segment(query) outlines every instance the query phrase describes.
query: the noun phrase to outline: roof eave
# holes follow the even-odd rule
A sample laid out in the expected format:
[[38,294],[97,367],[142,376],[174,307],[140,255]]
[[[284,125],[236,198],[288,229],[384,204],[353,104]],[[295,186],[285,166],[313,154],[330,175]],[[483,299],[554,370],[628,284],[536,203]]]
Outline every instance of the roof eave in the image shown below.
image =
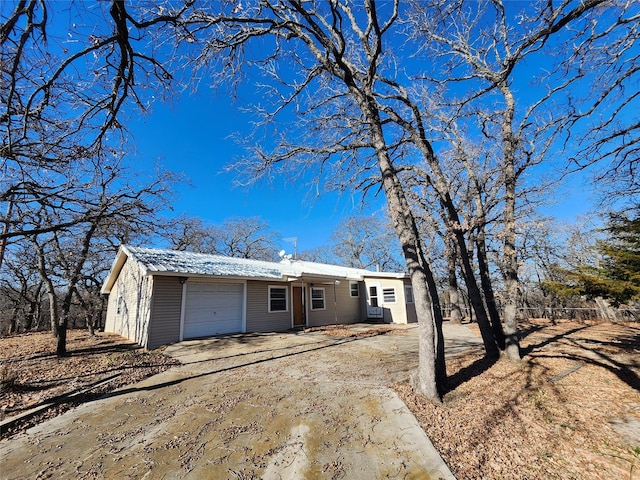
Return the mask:
[[103,285],[100,291],[101,294],[109,294],[118,276],[128,257],[128,252],[124,246],[120,246],[117,253],[116,257],[113,262],[108,274],[103,283]]
[[240,281],[247,281],[251,280],[264,281],[272,281],[277,282],[288,281],[287,277],[250,276],[225,275],[181,272],[155,271],[148,271],[146,275],[153,276],[187,277],[189,279],[198,279]]

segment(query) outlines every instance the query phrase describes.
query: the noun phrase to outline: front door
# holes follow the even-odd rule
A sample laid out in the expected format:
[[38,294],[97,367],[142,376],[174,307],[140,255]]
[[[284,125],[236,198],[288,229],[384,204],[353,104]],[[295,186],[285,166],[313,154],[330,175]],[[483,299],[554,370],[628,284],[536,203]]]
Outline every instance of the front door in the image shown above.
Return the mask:
[[302,327],[306,326],[306,320],[304,298],[304,287],[296,286],[292,286],[293,294],[293,327]]
[[367,314],[368,318],[383,318],[383,310],[379,303],[379,292],[380,286],[377,284],[369,284],[367,291]]

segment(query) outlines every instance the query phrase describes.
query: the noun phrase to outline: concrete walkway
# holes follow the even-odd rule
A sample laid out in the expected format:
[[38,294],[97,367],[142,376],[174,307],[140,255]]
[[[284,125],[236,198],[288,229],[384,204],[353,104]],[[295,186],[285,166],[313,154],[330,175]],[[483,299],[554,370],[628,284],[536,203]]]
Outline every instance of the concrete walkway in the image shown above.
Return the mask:
[[[56,478],[237,479],[316,479],[333,478],[358,479],[402,478],[447,479],[454,478],[408,409],[388,386],[406,379],[417,364],[417,327],[400,325],[387,334],[361,338],[336,339],[319,332],[243,335],[184,342],[167,347],[166,353],[179,357],[183,365],[113,393],[102,399],[82,406],[0,444],[0,478]],[[476,347],[482,343],[465,326],[444,326],[449,354]],[[368,325],[358,329],[388,328]]]

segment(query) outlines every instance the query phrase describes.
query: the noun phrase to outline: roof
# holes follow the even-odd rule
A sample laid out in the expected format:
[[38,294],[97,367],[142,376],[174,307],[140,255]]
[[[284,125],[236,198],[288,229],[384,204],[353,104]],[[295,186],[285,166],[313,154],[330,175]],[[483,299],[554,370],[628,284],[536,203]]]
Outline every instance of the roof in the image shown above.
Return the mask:
[[146,275],[159,275],[199,277],[219,277],[231,279],[251,279],[288,281],[305,278],[348,280],[358,281],[368,277],[405,278],[406,273],[374,272],[362,269],[298,260],[284,259],[280,262],[272,262],[182,251],[156,249],[124,245],[120,248],[102,288],[102,293],[109,293],[127,259],[135,261]]

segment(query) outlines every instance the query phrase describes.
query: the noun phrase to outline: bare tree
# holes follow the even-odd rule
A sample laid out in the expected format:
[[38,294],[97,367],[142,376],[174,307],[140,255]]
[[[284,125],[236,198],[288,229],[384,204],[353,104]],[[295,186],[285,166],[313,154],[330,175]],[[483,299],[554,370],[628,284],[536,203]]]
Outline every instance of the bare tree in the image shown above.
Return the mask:
[[[320,5],[304,2],[263,2],[259,5],[241,8],[237,5],[217,4],[193,17],[190,25],[196,39],[204,45],[197,59],[213,63],[212,75],[223,83],[228,78],[240,78],[243,70],[255,69],[271,83],[264,84],[265,97],[275,101],[273,110],[256,108],[258,126],[268,124],[284,111],[299,111],[294,124],[279,125],[278,131],[284,134],[270,138],[269,142],[253,142],[252,160],[241,166],[249,178],[263,177],[285,162],[285,171],[300,171],[300,167],[313,168],[328,175],[315,176],[319,182],[330,188],[348,188],[352,186],[368,189],[380,184],[387,200],[391,221],[399,239],[412,281],[420,329],[420,368],[414,380],[415,389],[429,398],[438,399],[445,389],[445,372],[441,326],[442,318],[436,286],[430,264],[423,251],[418,230],[399,174],[401,167],[385,132],[388,116],[383,94],[378,90],[395,89],[397,84],[382,72],[391,74],[386,39],[392,35],[398,18],[398,1],[381,7],[370,0],[364,2],[363,9],[355,9],[349,4],[329,3]],[[252,58],[249,43],[270,37],[260,43],[261,58]]]
[[354,268],[369,269],[377,268],[386,271],[401,271],[403,266],[398,259],[400,258],[398,241],[388,221],[384,221],[374,216],[351,216],[342,220],[334,230],[331,240],[334,244],[332,250],[338,262]]
[[319,246],[309,249],[307,249],[299,253],[298,258],[307,261],[330,264],[335,264],[339,262],[335,257],[331,251],[331,246]]
[[[525,204],[522,180],[526,173],[565,147],[572,147],[567,140],[576,133],[575,126],[585,115],[585,110],[595,113],[600,102],[611,97],[609,85],[598,80],[598,94],[589,98],[574,94],[586,90],[584,70],[604,71],[616,67],[609,76],[617,87],[630,84],[637,70],[635,56],[627,65],[629,44],[634,42],[638,31],[629,25],[637,23],[637,10],[629,5],[593,0],[576,4],[569,2],[529,4],[521,9],[508,8],[499,0],[469,3],[463,0],[455,2],[414,2],[415,15],[409,18],[413,36],[424,44],[424,59],[439,57],[441,68],[422,73],[419,80],[438,85],[442,100],[435,110],[449,111],[449,119],[464,123],[466,131],[478,133],[479,138],[492,139],[500,152],[499,161],[502,213],[500,222],[503,227],[500,267],[504,277],[504,316],[507,355],[512,358],[519,358],[516,314],[518,297],[517,206]],[[524,63],[539,62],[544,66],[533,75],[533,87],[521,84]],[[604,51],[616,44],[624,45],[625,53],[603,62]],[[617,106],[627,112],[637,95],[620,95]],[[583,47],[595,43],[599,45],[600,53],[588,51]],[[440,128],[449,129],[452,124],[448,121],[440,122]],[[521,88],[528,88],[526,96],[519,93]],[[553,57],[543,57],[553,48]],[[635,129],[626,128],[627,135]]]
[[202,219],[198,217],[193,217],[186,215],[182,215],[174,219],[170,220],[164,230],[163,236],[168,240],[170,248],[180,251],[190,251],[202,253],[218,253],[216,242],[217,240],[217,231],[215,227],[206,225]]
[[279,236],[277,233],[270,230],[267,223],[257,217],[251,217],[247,218],[235,217],[227,220],[221,225],[215,229],[216,233],[216,252],[228,256],[242,258],[249,258],[261,260],[273,260],[277,258],[277,240]]
[[175,219],[169,221],[164,236],[169,240],[171,248],[178,250],[185,250],[202,253],[217,254],[241,258],[249,258],[263,260],[273,260],[277,258],[277,233],[271,230],[266,222],[257,217],[238,217],[226,219],[221,225],[208,225],[200,218],[183,215]]
[[102,275],[106,274],[117,245],[122,239],[122,230],[134,229],[150,231],[154,228],[154,212],[162,207],[171,177],[163,175],[144,184],[129,184],[121,180],[125,176],[123,171],[115,167],[106,171],[100,168],[102,162],[95,162],[93,171],[85,171],[73,181],[83,192],[68,198],[64,205],[42,201],[38,211],[29,210],[20,216],[23,222],[35,225],[66,224],[65,214],[73,217],[79,211],[86,211],[89,221],[75,222],[70,226],[28,236],[36,255],[38,272],[49,300],[49,311],[52,329],[57,337],[57,355],[66,356],[66,334],[74,301],[83,297],[80,287],[90,282],[96,283],[96,264],[102,264]]
[[0,267],[6,250],[29,244],[34,249],[39,275],[48,297],[52,325],[58,336],[58,355],[66,354],[66,330],[73,303],[79,299],[86,310],[98,305],[86,298],[85,288],[94,291],[100,277],[95,268],[100,262],[94,259],[97,242],[110,245],[125,230],[127,222],[141,226],[153,213],[152,205],[166,193],[164,185],[168,178],[163,172],[146,184],[131,185],[123,175],[121,160],[127,148],[128,134],[124,126],[128,117],[135,111],[146,111],[155,96],[160,96],[172,82],[172,72],[156,59],[156,54],[173,52],[170,42],[157,43],[150,40],[152,35],[166,35],[169,39],[180,38],[176,21],[190,7],[189,3],[176,8],[141,5],[128,6],[120,0],[91,5],[81,2],[63,4],[44,0],[19,0],[1,3],[3,22],[0,26],[0,60],[2,80],[0,120],[1,158],[0,197],[3,227],[0,236]]
[[139,5],[129,11],[124,1],[100,2],[91,6],[83,2],[59,3],[42,0],[20,0],[1,3],[3,22],[0,26],[0,62],[2,79],[0,121],[0,149],[1,163],[0,196],[3,229],[0,235],[0,266],[8,240],[48,233],[80,223],[97,220],[88,217],[92,211],[76,211],[74,215],[49,216],[47,225],[23,223],[20,216],[27,210],[37,211],[41,200],[63,207],[70,198],[69,183],[74,170],[101,159],[103,169],[110,169],[115,158],[120,158],[126,149],[127,134],[124,126],[126,118],[135,109],[146,110],[154,96],[160,95],[171,82],[172,74],[155,57],[159,50],[168,49],[167,42],[160,45],[147,39],[153,34],[175,38],[181,35],[175,31],[176,21],[189,7],[188,3],[176,9]]
[[637,47],[640,37],[640,6],[635,2],[606,2],[577,28],[571,30],[567,41],[560,44],[563,61],[558,61],[553,72],[554,78],[572,78],[577,80],[567,94],[571,107],[567,127],[568,134],[565,141],[570,145],[576,144],[575,153],[569,156],[568,173],[590,168],[594,173],[594,188],[601,200],[602,205],[608,208],[636,208],[640,203],[640,154],[638,138],[640,134],[640,92],[637,87],[640,75],[640,53]]
[[37,273],[37,267],[33,250],[29,249],[27,245],[21,244],[13,247],[5,261],[4,265],[6,273],[0,277],[1,288],[0,293],[5,303],[5,313],[11,313],[8,319],[8,325],[0,325],[0,331],[11,333],[18,333],[40,328],[39,322],[43,305],[43,284]]

